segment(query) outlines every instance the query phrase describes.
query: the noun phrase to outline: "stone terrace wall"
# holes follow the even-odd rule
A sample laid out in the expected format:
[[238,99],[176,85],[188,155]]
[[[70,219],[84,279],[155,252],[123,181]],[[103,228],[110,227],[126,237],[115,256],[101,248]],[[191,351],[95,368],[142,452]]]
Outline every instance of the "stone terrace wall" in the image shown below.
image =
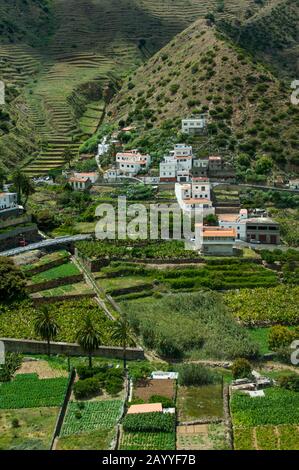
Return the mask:
[[[47,343],[43,341],[20,339],[4,338],[0,338],[0,341],[4,342],[6,352],[15,352],[23,354],[47,354]],[[72,343],[56,342],[51,344],[51,350],[52,354],[75,356],[86,356],[86,353],[81,349],[79,345]],[[105,346],[101,346],[98,350],[93,353],[93,356],[122,359],[123,355],[123,350],[121,347]],[[135,348],[127,348],[127,356],[128,360],[133,360],[144,359],[144,353],[143,349],[137,347]]]

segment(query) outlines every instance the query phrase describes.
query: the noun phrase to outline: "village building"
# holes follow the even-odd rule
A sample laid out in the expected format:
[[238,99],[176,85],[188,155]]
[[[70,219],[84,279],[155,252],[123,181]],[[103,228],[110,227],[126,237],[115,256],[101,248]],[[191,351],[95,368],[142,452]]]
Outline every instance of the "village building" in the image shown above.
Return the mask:
[[200,225],[201,237],[199,250],[203,255],[222,256],[230,256],[234,255],[234,248],[236,236],[236,232],[235,229],[228,229],[220,227],[210,226],[206,226]]
[[164,157],[164,161],[160,163],[160,182],[186,182],[190,181],[193,162],[193,151],[192,146],[188,146],[184,144],[176,144],[173,150],[168,155]]
[[197,117],[184,119],[182,121],[182,125],[181,129],[182,133],[184,133],[190,135],[198,135],[202,134],[205,130],[207,125],[207,115],[203,114]]
[[299,179],[292,179],[294,180],[290,180],[289,183],[289,188],[293,190],[299,190]]
[[99,176],[98,172],[75,172],[74,175],[77,178],[89,178],[92,184],[95,184],[97,181],[99,177]]
[[18,202],[17,193],[5,192],[0,192],[0,211],[12,209],[18,207]]
[[254,218],[250,218],[246,220],[246,236],[247,242],[255,243],[268,244],[280,244],[280,229],[279,224],[268,217],[256,217]]
[[120,174],[131,176],[136,176],[139,172],[144,171],[148,169],[151,163],[151,159],[150,155],[146,155],[140,154],[137,150],[133,150],[128,152],[120,152],[116,154],[116,167],[120,170]]
[[178,203],[185,214],[189,214],[191,215],[197,211],[202,211],[204,217],[205,215],[215,214],[215,209],[213,206],[211,199],[211,190],[210,183],[208,178],[194,178],[191,183],[183,183],[185,184],[176,183],[175,188],[175,192]]
[[236,233],[236,238],[239,240],[247,241],[246,230],[246,221],[248,218],[248,213],[247,209],[241,209],[239,214],[228,213],[229,214],[219,214],[218,217],[220,227],[228,229],[235,229]]
[[195,177],[203,177],[208,176],[209,163],[209,159],[207,158],[203,158],[205,159],[197,159],[193,160],[193,162],[192,175]]
[[71,176],[68,181],[71,186],[73,190],[80,191],[87,191],[91,188],[92,184],[92,183],[89,177],[83,176]]

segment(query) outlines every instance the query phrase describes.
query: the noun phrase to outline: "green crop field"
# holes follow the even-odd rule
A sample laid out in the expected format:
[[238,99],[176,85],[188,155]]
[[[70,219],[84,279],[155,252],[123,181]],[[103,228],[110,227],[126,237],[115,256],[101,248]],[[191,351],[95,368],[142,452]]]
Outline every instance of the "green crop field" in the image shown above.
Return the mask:
[[[92,299],[84,299],[82,300],[69,300],[49,305],[49,309],[54,313],[57,322],[59,326],[59,332],[56,341],[76,342],[76,334],[84,322],[84,318],[89,314],[101,334],[102,345],[118,345],[116,341],[112,339],[113,323]],[[6,306],[0,304],[0,337],[4,337],[32,339],[40,339],[36,333],[34,327],[36,313],[36,309],[30,301],[22,302]]]
[[175,433],[155,432],[123,432],[120,446],[120,450],[175,450],[176,447],[175,442]]
[[0,383],[0,409],[36,408],[41,407],[54,407],[61,406],[66,392],[66,388],[68,380],[67,378],[41,379],[40,380],[36,374],[22,374],[17,376],[10,382]]
[[94,431],[103,428],[108,429],[116,425],[121,415],[123,404],[123,402],[119,400],[105,400],[101,401],[80,402],[80,407],[77,402],[71,402],[69,403],[67,412],[62,429],[61,436],[64,437],[74,434]]
[[272,288],[243,289],[229,292],[224,295],[225,302],[233,315],[247,325],[269,325],[278,323],[288,325],[297,325],[299,317],[298,305],[299,303],[299,286],[294,286],[282,285]]
[[80,272],[78,268],[72,263],[66,263],[62,265],[57,267],[56,267],[35,275],[31,277],[30,281],[34,284],[42,283],[43,282],[61,278],[75,275],[80,274]]

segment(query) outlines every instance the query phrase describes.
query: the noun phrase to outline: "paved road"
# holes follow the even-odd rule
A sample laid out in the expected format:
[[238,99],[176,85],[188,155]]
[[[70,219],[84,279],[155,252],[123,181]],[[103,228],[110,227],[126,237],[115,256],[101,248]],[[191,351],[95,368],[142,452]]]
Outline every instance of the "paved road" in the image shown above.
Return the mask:
[[92,235],[88,234],[82,234],[84,235],[79,235],[60,237],[52,239],[48,239],[38,242],[30,244],[25,247],[20,247],[13,249],[5,251],[0,252],[0,256],[14,256],[28,251],[40,249],[61,244],[66,243],[70,243],[82,240],[92,239]]

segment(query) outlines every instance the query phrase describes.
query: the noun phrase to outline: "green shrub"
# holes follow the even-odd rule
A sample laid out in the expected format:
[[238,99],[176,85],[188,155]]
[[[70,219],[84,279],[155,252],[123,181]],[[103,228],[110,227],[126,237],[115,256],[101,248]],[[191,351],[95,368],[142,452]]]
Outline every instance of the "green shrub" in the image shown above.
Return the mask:
[[297,333],[296,335],[296,331],[292,331],[287,328],[286,326],[277,325],[272,327],[271,327],[268,340],[269,349],[275,351],[285,347],[289,347],[294,339],[296,339]]
[[252,368],[250,363],[247,359],[243,358],[240,358],[235,360],[232,366],[232,372],[234,379],[245,378],[247,378],[251,373]]
[[75,398],[78,399],[84,399],[89,398],[95,395],[100,393],[100,386],[99,381],[95,378],[86,378],[88,379],[80,380],[74,384],[74,389],[73,387]]
[[175,407],[175,405],[174,401],[164,396],[160,395],[152,395],[149,400],[149,403],[161,403],[163,408],[171,408]]
[[216,372],[208,368],[198,364],[185,364],[175,367],[179,374],[179,381],[180,385],[188,386],[197,385],[206,385],[222,381],[221,380],[221,376]]
[[285,375],[281,376],[277,379],[277,381],[280,387],[296,392],[299,392],[299,375],[295,373],[291,374],[286,376]]

